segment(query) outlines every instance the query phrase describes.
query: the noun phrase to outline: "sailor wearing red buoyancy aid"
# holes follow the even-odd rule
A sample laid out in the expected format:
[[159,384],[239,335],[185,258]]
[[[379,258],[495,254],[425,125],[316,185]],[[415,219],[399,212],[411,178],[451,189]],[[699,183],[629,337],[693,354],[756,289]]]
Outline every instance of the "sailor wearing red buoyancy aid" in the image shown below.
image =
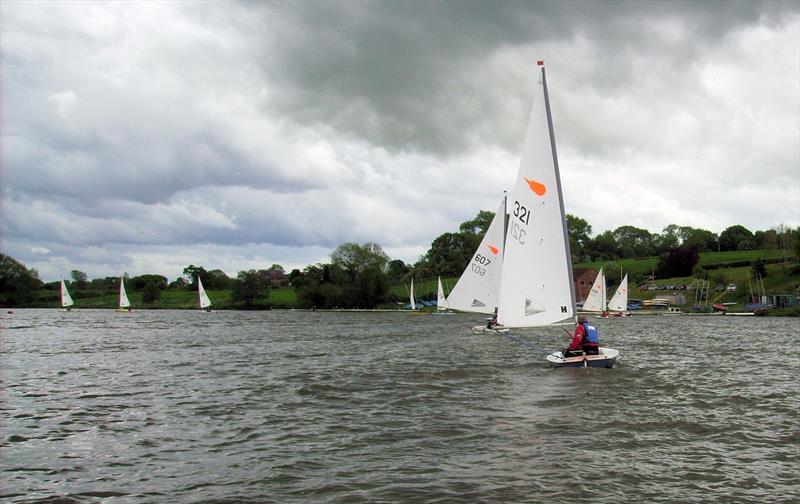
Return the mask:
[[599,333],[596,327],[588,323],[585,315],[580,315],[574,333],[571,343],[563,353],[565,357],[580,355],[582,350],[586,355],[597,355],[599,352]]

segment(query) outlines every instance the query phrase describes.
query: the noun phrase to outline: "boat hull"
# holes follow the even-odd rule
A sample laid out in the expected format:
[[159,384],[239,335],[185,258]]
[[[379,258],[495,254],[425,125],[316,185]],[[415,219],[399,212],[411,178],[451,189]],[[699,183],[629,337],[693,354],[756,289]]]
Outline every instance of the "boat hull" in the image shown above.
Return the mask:
[[484,325],[480,325],[478,326],[473,326],[471,330],[475,333],[484,334],[501,334],[509,332],[510,329],[506,328],[490,328]]
[[601,347],[598,355],[583,355],[574,357],[564,358],[562,352],[554,352],[548,355],[546,359],[552,367],[573,367],[612,368],[616,362],[619,356],[619,351],[615,349]]

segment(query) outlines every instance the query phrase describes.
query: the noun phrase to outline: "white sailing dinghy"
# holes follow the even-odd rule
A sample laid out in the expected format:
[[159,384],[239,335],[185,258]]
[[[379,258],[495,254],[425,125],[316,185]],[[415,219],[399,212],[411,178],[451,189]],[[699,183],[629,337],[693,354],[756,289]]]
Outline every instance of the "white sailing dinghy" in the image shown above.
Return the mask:
[[414,292],[414,281],[413,277],[412,277],[410,285],[409,296],[410,306],[412,311],[416,310],[416,306]]
[[60,286],[61,303],[62,307],[60,311],[71,311],[71,307],[72,307],[74,303],[69,293],[65,284],[64,280],[62,278]]
[[[448,307],[453,310],[477,313],[494,314],[496,310],[504,255],[506,224],[506,197],[501,202],[489,227],[471,260],[447,298]],[[486,330],[490,332],[499,332],[486,326],[475,326],[472,330],[479,332]]]
[[[536,94],[532,106],[519,171],[510,200],[510,211],[498,300],[498,326],[505,328],[523,328],[573,324],[577,323],[574,286],[567,228],[544,66],[541,68],[541,95]],[[612,367],[619,351],[601,347],[599,355],[565,358],[558,352],[548,355],[547,360],[555,366],[573,366]]]
[[121,312],[127,312],[131,311],[131,304],[127,296],[124,285],[124,281],[123,277],[120,277],[119,300],[119,306],[116,311]]
[[629,316],[630,314],[627,307],[628,289],[628,276],[626,273],[617,289],[611,299],[609,300],[607,309],[610,315],[615,316]]
[[202,284],[201,280],[199,276],[197,276],[198,287],[199,303],[201,311],[211,312],[211,302]]
[[437,305],[436,310],[433,314],[442,315],[450,315],[455,312],[448,311],[448,305],[447,300],[445,296],[441,278],[442,277],[438,277],[437,296]]
[[606,309],[607,311],[606,292],[606,280],[602,267],[597,275],[590,291],[580,311],[582,312],[595,313],[600,313],[605,318],[607,318]]

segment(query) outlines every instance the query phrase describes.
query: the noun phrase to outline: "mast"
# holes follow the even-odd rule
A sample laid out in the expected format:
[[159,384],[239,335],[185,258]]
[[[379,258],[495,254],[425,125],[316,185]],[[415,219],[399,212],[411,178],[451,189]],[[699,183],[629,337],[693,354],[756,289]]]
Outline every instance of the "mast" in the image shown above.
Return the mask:
[[564,202],[557,153],[548,92],[544,62],[540,61],[544,94],[546,114],[556,178],[557,188],[559,199],[560,211],[563,224],[563,229],[566,259],[567,259],[570,291],[571,295],[572,311],[575,322],[577,323],[577,315],[575,291],[571,254],[564,206]]

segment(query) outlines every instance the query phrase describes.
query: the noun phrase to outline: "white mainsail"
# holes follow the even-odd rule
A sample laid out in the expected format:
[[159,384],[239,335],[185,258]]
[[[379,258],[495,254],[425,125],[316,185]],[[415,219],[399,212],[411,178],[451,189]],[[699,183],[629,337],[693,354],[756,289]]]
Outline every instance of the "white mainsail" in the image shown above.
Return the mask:
[[74,303],[69,293],[65,284],[64,280],[62,278],[60,287],[61,297],[61,304],[63,308],[71,307]]
[[412,276],[410,287],[410,291],[409,294],[411,310],[416,310],[416,306],[414,296],[414,280]]
[[555,142],[548,98],[545,72],[543,67],[539,88],[533,101],[518,176],[510,198],[509,219],[504,260],[501,277],[498,308],[498,323],[505,327],[528,327],[550,325],[574,319],[575,301],[571,262]]
[[119,308],[129,308],[131,305],[125,290],[123,277],[120,277],[119,301]]
[[441,280],[441,277],[438,277],[437,296],[437,311],[445,311],[447,308],[447,302]]
[[608,304],[608,310],[613,311],[627,311],[628,285],[628,275],[626,274],[623,278],[615,293],[612,297]]
[[601,312],[606,310],[605,297],[605,290],[606,290],[604,273],[602,268],[601,268],[583,305],[582,311],[593,312]]
[[449,308],[461,311],[484,313],[493,313],[497,305],[501,274],[503,267],[504,258],[506,209],[506,200],[504,197],[483,239],[468,265],[447,298]]
[[197,276],[198,285],[199,303],[201,309],[205,309],[211,306],[211,302],[202,284],[201,280],[199,276]]

